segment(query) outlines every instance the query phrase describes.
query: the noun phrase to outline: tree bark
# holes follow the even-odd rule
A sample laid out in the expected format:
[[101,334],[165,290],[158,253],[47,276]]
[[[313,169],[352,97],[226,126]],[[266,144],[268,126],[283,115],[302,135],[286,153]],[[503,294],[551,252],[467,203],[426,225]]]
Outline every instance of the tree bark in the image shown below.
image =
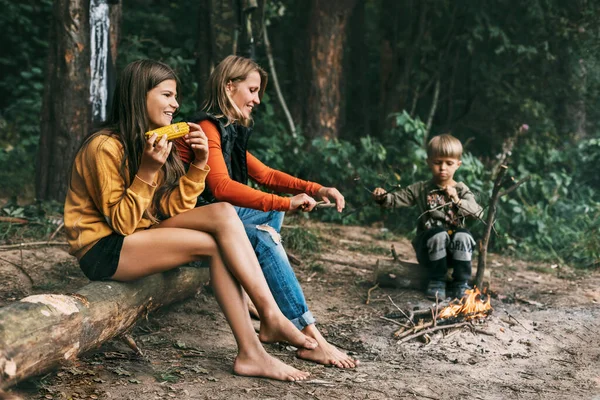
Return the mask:
[[117,67],[116,63],[118,54],[118,48],[121,32],[122,8],[122,3],[118,0],[109,0],[109,16],[110,20],[109,37],[109,58],[107,68],[107,90],[108,94],[107,115],[110,115],[112,104],[112,100],[117,79]]
[[74,294],[66,295],[56,295],[46,294],[30,296],[0,309],[0,391],[26,378],[43,373],[90,350],[98,347],[103,343],[127,331],[139,318],[160,307],[193,296],[207,279],[207,269],[187,267],[183,267],[161,274],[156,274],[131,283],[107,282],[92,282]]
[[369,79],[365,79],[368,74],[368,50],[365,8],[366,8],[366,0],[359,0],[351,14],[349,21],[348,46],[349,50],[348,59],[345,63],[345,90],[341,97],[352,99],[347,102],[346,112],[348,116],[344,121],[344,125],[339,137],[348,140],[356,139],[370,134],[370,116],[372,115],[371,102],[369,101],[370,87]]
[[198,86],[197,99],[199,107],[203,105],[205,98],[206,83],[214,67],[227,56],[232,54],[236,54],[236,50],[239,33],[240,11],[240,0],[201,0],[197,20],[200,27],[196,41],[196,81]]
[[312,0],[309,27],[310,64],[309,71],[310,77],[308,81],[310,88],[306,110],[306,134],[310,137],[318,137],[333,138],[337,137],[343,117],[344,102],[341,93],[341,85],[343,77],[343,66],[344,46],[346,38],[346,25],[352,10],[357,0],[340,0],[336,1],[324,0]]
[[75,153],[81,141],[91,130],[90,86],[90,61],[89,40],[90,36],[89,17],[89,0],[55,0],[53,6],[53,17],[48,65],[42,111],[39,147],[36,169],[36,194],[38,199],[64,201],[69,181],[68,173]]

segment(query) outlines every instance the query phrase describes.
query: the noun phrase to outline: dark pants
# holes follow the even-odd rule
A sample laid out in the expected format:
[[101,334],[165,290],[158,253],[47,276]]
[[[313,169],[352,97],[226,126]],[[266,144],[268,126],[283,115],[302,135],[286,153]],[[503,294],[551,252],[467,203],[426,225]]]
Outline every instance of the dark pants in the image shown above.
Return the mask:
[[445,281],[448,268],[453,268],[452,275],[454,282],[465,282],[469,280],[471,276],[471,263],[473,250],[475,242],[469,231],[465,229],[458,229],[449,231],[441,227],[435,227],[424,232],[415,239],[413,243],[419,264],[427,268],[430,280]]

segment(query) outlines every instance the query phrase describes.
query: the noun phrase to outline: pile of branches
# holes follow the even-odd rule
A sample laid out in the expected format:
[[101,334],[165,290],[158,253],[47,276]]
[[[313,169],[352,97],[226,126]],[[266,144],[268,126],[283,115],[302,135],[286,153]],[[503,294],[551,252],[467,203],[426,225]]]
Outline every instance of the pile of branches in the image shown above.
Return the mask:
[[458,303],[458,299],[448,303],[440,303],[437,299],[434,305],[427,309],[417,309],[406,312],[396,305],[388,295],[389,300],[393,304],[397,311],[388,314],[381,318],[393,323],[400,328],[394,332],[393,337],[398,340],[398,344],[407,342],[418,338],[428,344],[431,340],[431,334],[437,331],[442,331],[446,334],[453,330],[456,331],[465,327],[470,329],[473,333],[480,333],[488,335],[493,335],[493,334],[477,328],[493,310],[491,308],[484,312],[477,312],[476,315],[464,314],[448,317],[440,315],[444,308]]

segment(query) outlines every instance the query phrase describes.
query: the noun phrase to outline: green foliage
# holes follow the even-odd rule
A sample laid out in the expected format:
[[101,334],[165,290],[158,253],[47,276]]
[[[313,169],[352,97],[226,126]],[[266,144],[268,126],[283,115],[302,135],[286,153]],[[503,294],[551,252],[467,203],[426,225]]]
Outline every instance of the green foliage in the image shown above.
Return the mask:
[[0,57],[0,94],[0,131],[0,179],[1,185],[0,194],[9,196],[24,193],[34,180],[34,170],[40,127],[39,115],[41,111],[45,67],[48,47],[47,37],[52,5],[52,0],[28,0],[17,2],[6,0],[0,0],[0,24],[3,28],[3,51]]
[[311,255],[320,251],[320,239],[318,235],[310,229],[306,227],[295,227],[291,228],[284,228],[282,231],[282,241],[288,249],[301,255]]
[[[514,192],[502,198],[498,205],[497,220],[491,243],[491,250],[586,266],[600,260],[600,199],[592,187],[598,187],[598,174],[593,173],[599,161],[600,140],[593,138],[583,141],[576,147],[548,135],[543,145],[530,136],[517,144],[513,155],[507,187],[529,175],[533,178]],[[404,112],[393,116],[397,126],[385,133],[380,140],[367,136],[354,143],[342,140],[327,140],[319,138],[307,143],[294,139],[280,127],[275,135],[257,131],[251,147],[260,159],[269,159],[268,165],[300,177],[336,187],[345,195],[348,206],[346,212],[341,215],[330,210],[311,214],[322,220],[356,224],[368,224],[383,218],[388,226],[400,233],[413,235],[418,215],[414,208],[384,211],[372,202],[369,192],[378,186],[390,190],[399,184],[403,186],[430,178],[424,147],[425,132],[423,123]],[[467,184],[483,207],[487,206],[491,194],[493,179],[491,167],[483,163],[470,152],[464,151],[462,165],[454,178]],[[278,126],[276,122],[263,120],[275,116],[269,113],[262,115],[256,126]],[[479,238],[485,229],[482,222],[476,221],[471,224],[471,229]],[[296,152],[285,151],[291,146],[300,150]],[[270,149],[275,149],[276,156],[270,153]]]
[[63,208],[63,204],[51,201],[47,202],[37,201],[24,206],[19,205],[15,198],[3,205],[0,211],[0,216],[19,218],[27,220],[28,224],[17,224],[9,222],[0,222],[0,242],[7,240],[7,239],[18,240],[26,239],[39,240],[47,239],[56,229],[62,220],[61,216]]
[[196,79],[194,75],[195,57],[195,40],[198,29],[207,27],[199,27],[197,23],[179,23],[188,17],[198,15],[199,2],[191,0],[158,2],[142,0],[123,2],[122,38],[119,45],[119,53],[118,64],[119,70],[132,61],[148,58],[164,62],[175,70],[182,84],[179,88],[178,99],[181,106],[180,113],[186,116],[198,109],[195,99],[197,88]]

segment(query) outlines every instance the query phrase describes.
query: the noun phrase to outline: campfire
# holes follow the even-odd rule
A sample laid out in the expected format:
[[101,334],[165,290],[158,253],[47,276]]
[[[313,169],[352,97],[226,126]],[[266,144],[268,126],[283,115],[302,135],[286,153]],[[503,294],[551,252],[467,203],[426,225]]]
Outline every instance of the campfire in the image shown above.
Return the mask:
[[475,327],[475,323],[484,320],[493,310],[490,296],[481,293],[476,287],[475,289],[466,291],[466,295],[460,300],[455,299],[445,306],[441,307],[438,301],[430,309],[416,310],[406,312],[397,306],[390,297],[389,299],[399,312],[389,314],[383,319],[390,320],[393,318],[405,319],[405,323],[395,321],[393,322],[401,327],[394,333],[394,337],[399,340],[399,343],[404,343],[416,338],[423,338],[427,344],[430,340],[429,334],[439,330],[450,330],[465,327],[469,327],[472,331],[487,334],[487,332],[480,330]]

